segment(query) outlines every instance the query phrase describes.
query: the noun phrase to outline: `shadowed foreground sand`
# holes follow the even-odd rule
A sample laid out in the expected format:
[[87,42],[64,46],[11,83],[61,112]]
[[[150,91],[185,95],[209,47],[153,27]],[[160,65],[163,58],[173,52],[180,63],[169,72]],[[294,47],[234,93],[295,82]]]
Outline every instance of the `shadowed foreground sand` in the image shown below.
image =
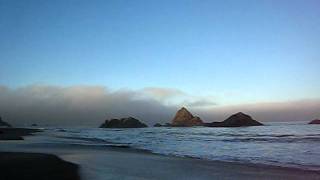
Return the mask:
[[0,140],[21,140],[25,139],[22,137],[25,136],[32,135],[32,133],[40,132],[41,131],[36,129],[18,128],[0,128]]
[[80,178],[78,174],[78,166],[72,163],[64,161],[57,157],[53,155],[37,153],[31,153],[9,152],[0,152],[0,171],[1,169],[0,178],[2,180],[32,180],[36,179],[47,180],[79,180]]

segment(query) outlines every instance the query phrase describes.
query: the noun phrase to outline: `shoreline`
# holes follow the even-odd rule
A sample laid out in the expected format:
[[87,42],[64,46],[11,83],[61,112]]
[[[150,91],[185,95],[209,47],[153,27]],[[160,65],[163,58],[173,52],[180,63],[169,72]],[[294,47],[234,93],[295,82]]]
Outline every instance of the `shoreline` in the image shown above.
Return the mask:
[[93,145],[75,144],[72,145],[84,146],[87,146],[95,148],[97,148],[101,147],[115,149],[120,148],[117,150],[125,149],[129,151],[135,151],[140,153],[141,152],[154,154],[164,156],[174,157],[187,158],[196,159],[206,161],[222,163],[233,163],[247,165],[249,164],[253,166],[270,166],[274,167],[283,168],[293,169],[307,171],[316,172],[320,172],[320,166],[316,166],[296,164],[289,164],[271,163],[273,162],[268,163],[254,162],[250,161],[238,160],[239,161],[231,160],[224,160],[214,159],[204,158],[193,156],[188,155],[168,154],[156,152],[152,151],[153,150],[139,148],[124,144],[120,143],[115,143],[100,139],[95,138],[77,137],[71,137],[57,136],[55,137],[63,139],[80,140],[84,140],[82,141],[87,142],[104,143],[101,145]]
[[[130,148],[108,147],[98,147],[100,148],[85,147],[85,149],[89,150],[89,155],[86,153],[66,160],[80,164],[83,168],[84,177],[88,176],[89,177],[84,179],[99,179],[103,180],[105,176],[110,176],[110,179],[134,179],[138,177],[142,179],[276,179],[301,179],[305,178],[311,180],[320,178],[320,171],[305,170],[296,168],[282,167],[269,165],[237,162],[229,162],[208,160],[190,157],[181,157],[169,155],[157,154],[143,150]],[[91,151],[94,149],[95,155],[91,156]],[[80,147],[72,145],[76,150]],[[100,172],[96,178],[96,172]]]
[[37,133],[33,136],[27,136],[24,141],[0,141],[0,152],[12,152],[41,153],[52,154],[66,161],[79,165],[79,172],[82,180],[86,180],[93,179],[97,180],[114,179],[312,179],[320,179],[320,171],[305,170],[297,168],[284,167],[271,165],[235,162],[229,162],[214,160],[209,160],[191,157],[183,157],[154,153],[150,151],[138,149],[130,147],[111,147],[107,145],[100,146],[81,144],[85,140],[52,137],[42,133]]
[[[291,166],[287,164],[282,166],[277,164],[258,163],[246,161],[233,161],[208,159],[204,158],[185,155],[166,154],[154,152],[152,150],[135,148],[129,145],[115,144],[106,141],[102,141],[105,143],[109,143],[111,144],[95,145],[73,144],[71,145],[65,144],[62,146],[73,146],[73,147],[77,146],[81,148],[98,149],[105,150],[118,151],[129,152],[138,153],[142,153],[156,155],[165,157],[180,158],[184,158],[196,160],[212,162],[217,163],[229,163],[248,166],[258,166],[262,168],[265,167],[270,167],[286,169],[293,170],[311,172],[319,173],[320,175],[320,167],[317,167],[317,169],[310,169],[310,167],[308,167],[301,165]],[[61,136],[56,138],[69,139],[75,139],[79,140],[90,141],[91,138],[85,138],[67,137],[63,137]]]

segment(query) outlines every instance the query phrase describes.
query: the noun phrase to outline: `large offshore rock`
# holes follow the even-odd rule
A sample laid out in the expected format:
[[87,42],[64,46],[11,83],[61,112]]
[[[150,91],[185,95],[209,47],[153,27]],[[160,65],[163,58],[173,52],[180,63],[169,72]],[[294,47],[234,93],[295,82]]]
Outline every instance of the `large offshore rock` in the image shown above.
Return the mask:
[[263,124],[255,120],[250,116],[241,112],[239,112],[237,113],[232,115],[228,118],[225,120],[221,122],[218,122],[206,123],[205,126],[212,127],[234,127],[251,126],[259,126],[263,125]]
[[147,125],[139,121],[139,120],[132,117],[128,117],[128,118],[115,119],[107,120],[99,127],[102,128],[142,128],[147,127]]
[[183,107],[179,110],[178,110],[175,116],[172,121],[171,126],[182,127],[200,126],[204,124],[203,123],[202,120],[198,117],[197,116],[193,116],[186,108]]

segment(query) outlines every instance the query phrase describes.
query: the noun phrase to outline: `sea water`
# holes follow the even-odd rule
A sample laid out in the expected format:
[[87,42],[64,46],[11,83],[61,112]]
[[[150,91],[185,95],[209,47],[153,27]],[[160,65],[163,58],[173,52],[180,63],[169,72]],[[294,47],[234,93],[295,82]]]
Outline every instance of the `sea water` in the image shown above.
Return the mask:
[[50,129],[51,132],[60,137],[85,139],[91,143],[85,144],[94,146],[99,145],[107,145],[126,146],[139,149],[148,150],[152,152],[166,155],[185,156],[204,159],[237,162],[265,164],[315,170],[320,170],[320,125],[309,125],[306,123],[270,123],[263,126],[250,127],[228,128],[196,127],[188,128],[158,127],[122,129],[82,128],[56,128]]

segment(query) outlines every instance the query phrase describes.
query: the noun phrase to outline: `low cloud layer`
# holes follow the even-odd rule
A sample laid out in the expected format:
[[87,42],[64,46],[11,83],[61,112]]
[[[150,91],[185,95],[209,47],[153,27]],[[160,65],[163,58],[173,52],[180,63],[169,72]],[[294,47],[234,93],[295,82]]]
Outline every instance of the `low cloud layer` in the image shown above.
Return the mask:
[[199,112],[205,120],[207,119],[213,121],[219,121],[226,118],[231,114],[241,111],[251,115],[255,119],[264,122],[277,122],[300,121],[310,121],[317,118],[320,118],[320,99],[308,99],[306,100],[302,100],[282,102],[270,102],[250,104],[246,104],[234,106],[224,106],[206,109],[199,109]]
[[107,118],[117,118],[129,116],[133,116],[150,123],[156,121],[167,120],[174,111],[174,108],[164,105],[158,100],[145,97],[141,98],[144,94],[144,90],[139,91],[123,90],[113,91],[101,86],[81,86],[63,87],[55,86],[33,85],[15,89],[11,89],[4,87],[0,87],[0,114],[11,123],[27,125],[31,123],[37,123],[45,125],[98,125]]
[[233,106],[221,106],[210,97],[203,97],[191,96],[181,90],[173,89],[152,87],[139,90],[120,90],[114,91],[102,86],[72,86],[68,87],[39,85],[31,85],[15,89],[12,89],[5,86],[0,86],[0,115],[5,120],[15,125],[29,125],[33,123],[37,123],[41,125],[56,125],[61,126],[68,125],[91,126],[97,126],[108,118],[117,118],[131,116],[138,118],[150,125],[159,122],[169,122],[174,115],[175,111],[183,105],[190,109],[194,114],[198,115],[207,122],[223,120],[233,113],[241,111],[251,114],[256,119],[262,121],[307,121],[316,118],[320,118],[320,100],[308,100],[287,102],[271,103],[264,103]]

